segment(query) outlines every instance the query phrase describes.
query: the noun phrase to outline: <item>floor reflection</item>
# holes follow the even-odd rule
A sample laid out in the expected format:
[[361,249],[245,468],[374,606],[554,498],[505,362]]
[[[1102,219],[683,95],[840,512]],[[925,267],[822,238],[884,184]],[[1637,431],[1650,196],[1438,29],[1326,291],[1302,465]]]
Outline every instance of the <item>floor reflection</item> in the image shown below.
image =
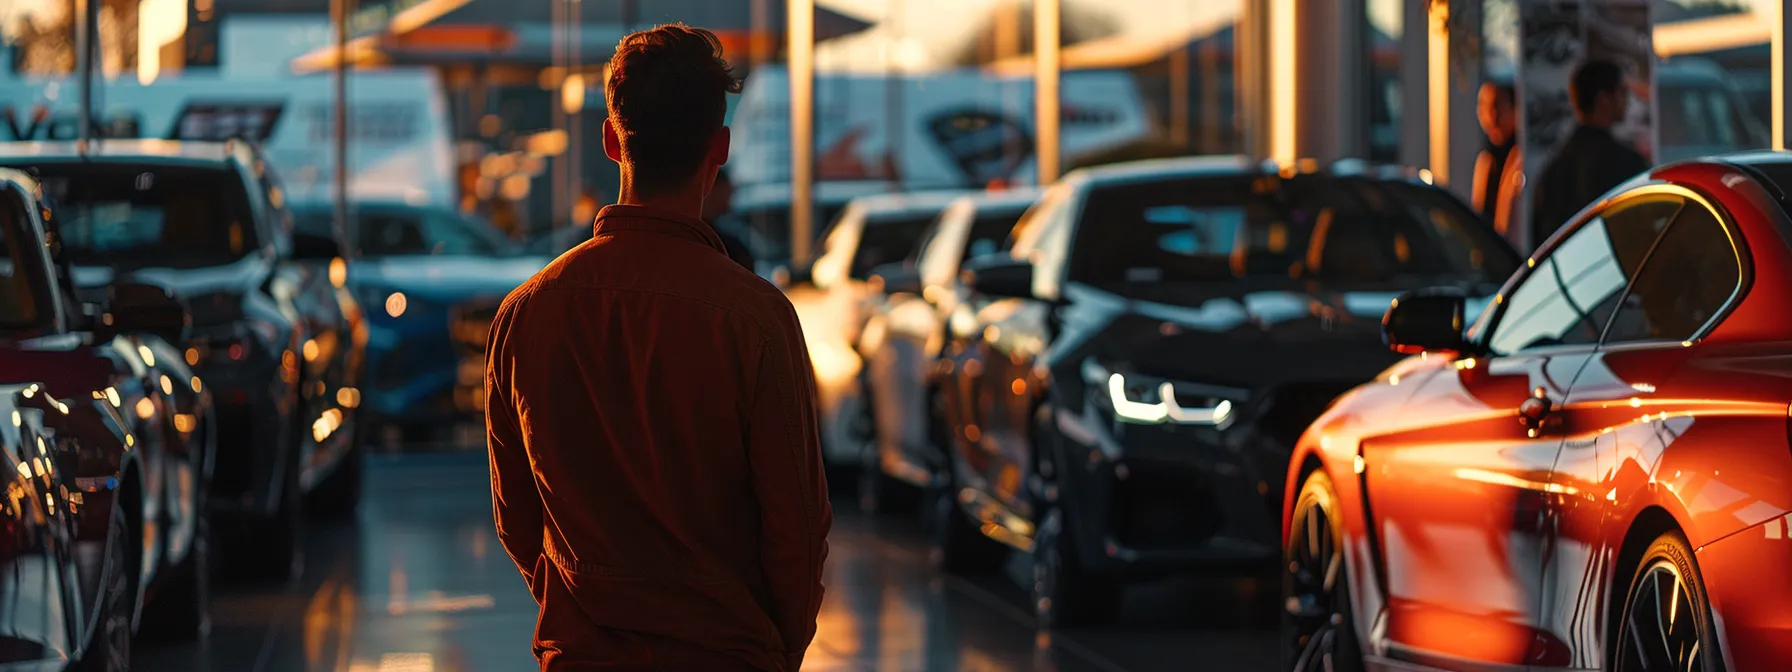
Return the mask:
[[[529,648],[535,605],[492,534],[484,457],[475,451],[370,457],[366,495],[358,520],[311,527],[305,573],[288,586],[250,585],[224,580],[215,597],[213,636],[201,645],[140,644],[137,668],[151,672],[453,672],[526,670],[534,667]],[[862,517],[844,504],[837,514],[826,583],[829,591],[804,671],[996,672],[1041,671],[1265,670],[1274,668],[1275,585],[1268,579],[1187,579],[1156,582],[1132,590],[1124,623],[1105,629],[1046,634],[1034,632],[1017,577],[1030,573],[1018,558],[1005,576],[973,581],[935,575],[928,570],[924,540],[915,521]]]

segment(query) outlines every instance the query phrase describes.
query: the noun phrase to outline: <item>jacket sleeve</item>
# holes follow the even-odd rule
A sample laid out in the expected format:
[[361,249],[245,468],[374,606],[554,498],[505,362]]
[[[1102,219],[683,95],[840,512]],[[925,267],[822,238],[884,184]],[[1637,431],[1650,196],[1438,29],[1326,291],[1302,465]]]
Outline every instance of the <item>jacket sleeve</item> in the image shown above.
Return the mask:
[[530,461],[523,439],[516,407],[512,401],[506,342],[509,336],[510,310],[502,310],[491,326],[487,347],[488,358],[485,378],[487,437],[494,516],[499,540],[535,594],[535,570],[543,549],[543,512]]
[[772,601],[772,616],[785,644],[788,672],[796,672],[814,635],[823,594],[822,569],[828,550],[826,538],[832,519],[823,469],[817,424],[814,378],[794,312],[787,307],[779,331],[769,335],[762,347],[754,389],[746,391],[752,401],[748,422],[747,455],[761,514],[761,558]]

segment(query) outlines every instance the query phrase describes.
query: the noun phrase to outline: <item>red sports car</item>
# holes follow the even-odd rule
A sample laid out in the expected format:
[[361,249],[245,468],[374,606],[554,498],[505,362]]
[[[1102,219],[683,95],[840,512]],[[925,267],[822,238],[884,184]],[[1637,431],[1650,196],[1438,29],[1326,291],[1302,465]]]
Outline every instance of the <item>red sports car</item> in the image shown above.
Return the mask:
[[1288,661],[1296,670],[1449,670],[1588,669],[1704,672],[1785,669],[1792,659],[1792,450],[1788,440],[1792,375],[1792,154],[1762,152],[1674,164],[1640,175],[1589,207],[1546,242],[1476,319],[1459,296],[1441,291],[1413,293],[1393,303],[1383,323],[1390,347],[1414,355],[1339,399],[1303,436],[1291,462],[1283,512]]

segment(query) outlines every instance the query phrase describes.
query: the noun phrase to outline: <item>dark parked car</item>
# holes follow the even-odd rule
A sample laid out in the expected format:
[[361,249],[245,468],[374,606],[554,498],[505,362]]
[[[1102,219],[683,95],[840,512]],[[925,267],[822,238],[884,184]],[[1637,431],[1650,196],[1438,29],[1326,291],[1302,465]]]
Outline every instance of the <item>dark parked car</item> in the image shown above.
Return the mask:
[[54,215],[58,255],[88,300],[119,284],[140,283],[165,288],[182,297],[191,313],[191,337],[161,355],[146,347],[144,362],[190,365],[212,394],[218,450],[213,467],[209,508],[244,526],[240,534],[228,535],[247,562],[235,563],[284,577],[299,565],[304,493],[311,492],[319,511],[338,514],[352,511],[358,501],[360,465],[356,417],[362,342],[354,307],[340,288],[335,240],[293,234],[283,194],[270,167],[250,144],[108,140],[85,148],[65,143],[12,143],[0,145],[0,165],[22,168],[37,179]]
[[946,473],[944,428],[933,423],[938,367],[945,343],[970,335],[980,303],[971,300],[960,280],[960,267],[966,260],[1007,251],[1013,226],[1040,195],[1035,189],[1020,189],[963,196],[949,204],[928,229],[909,259],[872,268],[872,285],[882,291],[868,300],[870,316],[856,346],[864,362],[861,375],[863,417],[851,427],[853,440],[867,452],[859,483],[860,507],[870,510],[901,508],[911,503],[917,488],[926,488]]
[[[368,382],[364,408],[370,421],[398,426],[408,441],[431,441],[442,437],[440,430],[454,421],[484,413],[483,382],[485,335],[490,321],[505,296],[552,260],[550,256],[521,254],[487,222],[449,209],[396,202],[364,202],[353,204],[350,236],[359,256],[348,263],[346,284],[366,309]],[[315,236],[331,236],[333,215],[329,208],[307,207],[298,209],[297,232]]]
[[113,485],[144,471],[139,455],[126,446],[122,417],[103,399],[54,400],[38,385],[0,384],[0,413],[12,418],[0,426],[0,467],[5,469],[5,498],[0,508],[0,595],[6,595],[5,634],[0,636],[0,669],[54,672],[68,669],[125,672],[131,669],[132,635],[141,601],[138,539],[144,538],[141,521],[133,521],[127,489]]
[[952,470],[934,496],[936,556],[949,569],[983,569],[1000,559],[1006,546],[1033,552],[1037,614],[1045,625],[1098,621],[1115,614],[1127,578],[1200,568],[1263,564],[1279,555],[1278,514],[1283,476],[1295,440],[1337,395],[1368,379],[1393,361],[1380,342],[1378,318],[1400,291],[1449,284],[1472,296],[1490,296],[1518,262],[1512,250],[1459,200],[1403,171],[1347,166],[1325,171],[1283,171],[1238,159],[1206,158],[1133,163],[1073,171],[1018,223],[1011,255],[967,263],[972,294],[1006,298],[983,305],[974,334],[948,345],[941,403],[951,439]]
[[[154,596],[142,621],[168,634],[192,638],[206,632],[210,541],[204,506],[215,445],[209,393],[167,340],[181,341],[189,320],[185,307],[165,289],[136,283],[111,287],[104,302],[88,306],[77,300],[57,243],[45,228],[48,212],[35,197],[39,185],[20,172],[0,169],[0,254],[7,256],[0,291],[0,402],[13,420],[3,426],[11,484],[6,513],[8,543],[0,543],[0,558],[13,568],[4,593],[17,608],[6,611],[11,632],[29,633],[17,647],[0,647],[0,663],[74,658],[95,669],[128,669],[130,637],[143,595]],[[50,618],[57,614],[86,616],[81,620]]]
[[1404,296],[1385,315],[1387,344],[1412,356],[1344,397],[1307,430],[1288,469],[1283,522],[1287,662],[1295,670],[1356,669],[1694,671],[1783,669],[1792,656],[1785,615],[1792,592],[1792,453],[1786,415],[1792,384],[1785,371],[1792,331],[1792,152],[1761,152],[1708,158],[1656,168],[1611,191],[1555,234],[1505,286],[1474,326],[1458,289],[1447,288]]

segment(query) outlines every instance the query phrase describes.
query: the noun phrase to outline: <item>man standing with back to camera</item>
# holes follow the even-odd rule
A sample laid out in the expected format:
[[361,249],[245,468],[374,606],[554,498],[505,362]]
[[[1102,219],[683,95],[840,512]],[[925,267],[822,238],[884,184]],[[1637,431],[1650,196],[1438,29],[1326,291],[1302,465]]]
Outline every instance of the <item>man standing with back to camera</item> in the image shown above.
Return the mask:
[[831,516],[819,449],[812,373],[794,310],[779,291],[730,259],[715,231],[701,220],[704,201],[729,150],[724,94],[740,91],[714,34],[675,23],[628,35],[618,45],[606,83],[605,152],[622,167],[619,198],[596,216],[594,237],[558,259],[508,296],[490,328],[486,382],[492,490],[498,535],[540,605],[533,650],[543,670],[736,671],[797,672],[814,634]]

